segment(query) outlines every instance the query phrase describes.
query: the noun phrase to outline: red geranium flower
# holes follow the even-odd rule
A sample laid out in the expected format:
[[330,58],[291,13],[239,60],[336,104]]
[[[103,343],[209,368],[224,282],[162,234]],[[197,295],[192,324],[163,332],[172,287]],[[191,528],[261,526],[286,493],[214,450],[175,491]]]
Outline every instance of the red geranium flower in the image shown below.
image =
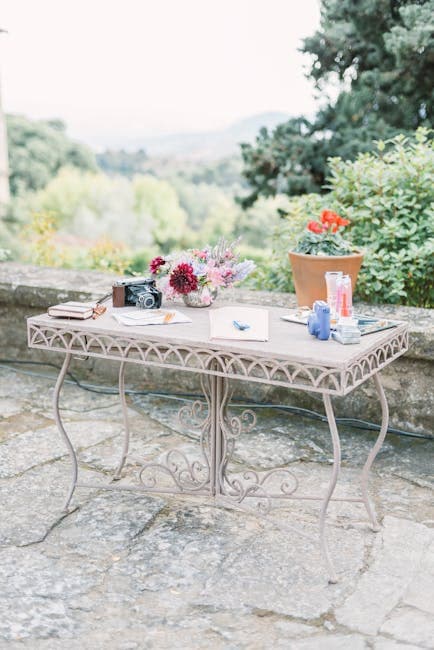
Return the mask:
[[323,210],[320,217],[323,224],[329,224],[327,225],[336,224],[338,220],[339,219],[340,219],[339,215],[338,215],[334,212],[330,210]]
[[350,221],[341,217],[333,211],[329,210],[323,210],[320,217],[322,223],[325,227],[325,229],[330,229],[334,234],[338,231],[340,227],[344,227],[349,225]]
[[187,294],[192,291],[196,291],[198,287],[198,277],[194,274],[192,265],[185,263],[181,263],[175,268],[170,276],[169,283],[171,287],[181,294]]
[[155,257],[157,258],[152,259],[149,265],[150,273],[155,274],[159,271],[160,267],[166,264],[166,261],[161,256]]
[[309,230],[317,234],[321,234],[323,232],[324,228],[319,222],[311,221],[307,224],[308,231]]

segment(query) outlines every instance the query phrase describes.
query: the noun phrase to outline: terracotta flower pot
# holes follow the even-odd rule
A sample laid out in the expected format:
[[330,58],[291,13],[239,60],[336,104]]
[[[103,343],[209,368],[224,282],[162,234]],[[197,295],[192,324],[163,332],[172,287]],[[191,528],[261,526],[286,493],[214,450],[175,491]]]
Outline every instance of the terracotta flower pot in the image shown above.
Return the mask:
[[356,253],[351,255],[339,256],[321,256],[301,254],[290,251],[288,255],[291,264],[298,306],[307,306],[311,307],[316,300],[326,300],[327,296],[326,288],[325,275],[326,271],[340,271],[351,276],[353,293],[356,285],[357,278],[363,259],[363,253]]

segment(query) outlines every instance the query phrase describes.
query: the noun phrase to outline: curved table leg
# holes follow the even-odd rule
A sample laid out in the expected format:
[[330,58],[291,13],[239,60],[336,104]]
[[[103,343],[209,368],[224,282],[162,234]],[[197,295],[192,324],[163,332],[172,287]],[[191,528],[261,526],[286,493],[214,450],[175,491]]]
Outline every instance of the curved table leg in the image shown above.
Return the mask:
[[126,460],[129,448],[130,432],[129,428],[128,409],[125,394],[125,370],[126,362],[122,361],[120,366],[119,375],[119,392],[121,403],[124,426],[124,439],[121,458],[114,476],[115,481],[121,479],[121,473]]
[[319,521],[320,546],[327,568],[329,575],[329,583],[335,583],[339,581],[333,564],[330,555],[328,544],[325,535],[325,522],[328,505],[333,494],[337,482],[340,469],[341,452],[340,449],[340,441],[330,397],[328,394],[323,394],[323,400],[333,443],[333,469],[326,496],[322,503]]
[[78,467],[76,455],[72,444],[66,432],[61,419],[59,411],[59,398],[61,389],[63,385],[64,379],[68,371],[72,355],[69,353],[66,355],[56,383],[53,397],[54,415],[57,427],[67,447],[72,465],[71,483],[63,510],[67,513],[68,507],[75,489],[77,481]]
[[361,482],[362,498],[370,519],[373,532],[380,532],[380,526],[376,517],[375,511],[370,501],[368,493],[368,489],[369,473],[372,465],[383,443],[387,432],[389,420],[389,411],[386,397],[378,374],[374,374],[374,380],[377,392],[380,399],[382,414],[381,429],[375,444],[371,451],[363,468],[361,478]]

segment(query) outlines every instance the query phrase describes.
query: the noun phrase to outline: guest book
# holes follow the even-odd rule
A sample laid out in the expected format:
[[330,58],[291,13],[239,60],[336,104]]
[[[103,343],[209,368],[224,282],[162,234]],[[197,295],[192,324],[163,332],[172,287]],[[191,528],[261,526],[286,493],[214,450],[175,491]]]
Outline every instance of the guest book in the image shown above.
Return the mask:
[[247,307],[231,306],[215,309],[209,311],[210,323],[210,339],[224,339],[254,341],[268,341],[269,337],[269,312],[265,309]]

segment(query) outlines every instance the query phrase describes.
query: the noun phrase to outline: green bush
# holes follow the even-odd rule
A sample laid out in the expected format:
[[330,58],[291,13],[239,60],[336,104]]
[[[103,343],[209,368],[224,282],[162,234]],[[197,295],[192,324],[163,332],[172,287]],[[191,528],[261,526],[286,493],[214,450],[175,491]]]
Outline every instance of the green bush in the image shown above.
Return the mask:
[[328,183],[329,193],[325,195],[309,194],[291,199],[289,207],[276,225],[273,240],[273,261],[263,271],[263,286],[270,289],[292,291],[293,287],[286,252],[292,248],[309,219],[315,219],[323,208],[331,209],[352,222],[347,234],[355,246],[366,251],[357,286],[357,297],[372,303],[394,303],[426,307],[434,306],[434,148],[430,130],[419,128],[412,139],[399,135],[388,142],[377,142],[377,150],[373,153],[360,154],[354,162],[334,158],[329,161],[331,173]]
[[177,194],[167,181],[157,179],[150,176],[135,176],[131,181],[122,177],[112,178],[101,173],[83,172],[73,168],[63,168],[43,189],[27,195],[18,200],[17,218],[26,221],[31,214],[48,212],[54,216],[56,229],[62,234],[81,240],[84,247],[107,237],[132,249],[149,247],[156,243],[165,252],[169,251],[178,241],[182,243],[187,231],[187,215],[179,204]]
[[136,250],[131,253],[129,264],[126,270],[126,274],[137,275],[147,275],[150,261],[155,257],[160,254],[159,247],[154,246]]
[[434,306],[434,147],[428,130],[420,127],[413,138],[398,136],[387,142],[377,142],[377,152],[360,155],[355,162],[345,162],[337,158],[330,161],[331,175],[330,181],[331,193],[343,216],[352,221],[350,235],[354,245],[367,250],[357,289],[359,298],[372,302],[398,303],[416,306]]
[[0,219],[0,262],[8,261],[16,257],[17,251],[17,247],[13,237],[8,226],[4,221]]

